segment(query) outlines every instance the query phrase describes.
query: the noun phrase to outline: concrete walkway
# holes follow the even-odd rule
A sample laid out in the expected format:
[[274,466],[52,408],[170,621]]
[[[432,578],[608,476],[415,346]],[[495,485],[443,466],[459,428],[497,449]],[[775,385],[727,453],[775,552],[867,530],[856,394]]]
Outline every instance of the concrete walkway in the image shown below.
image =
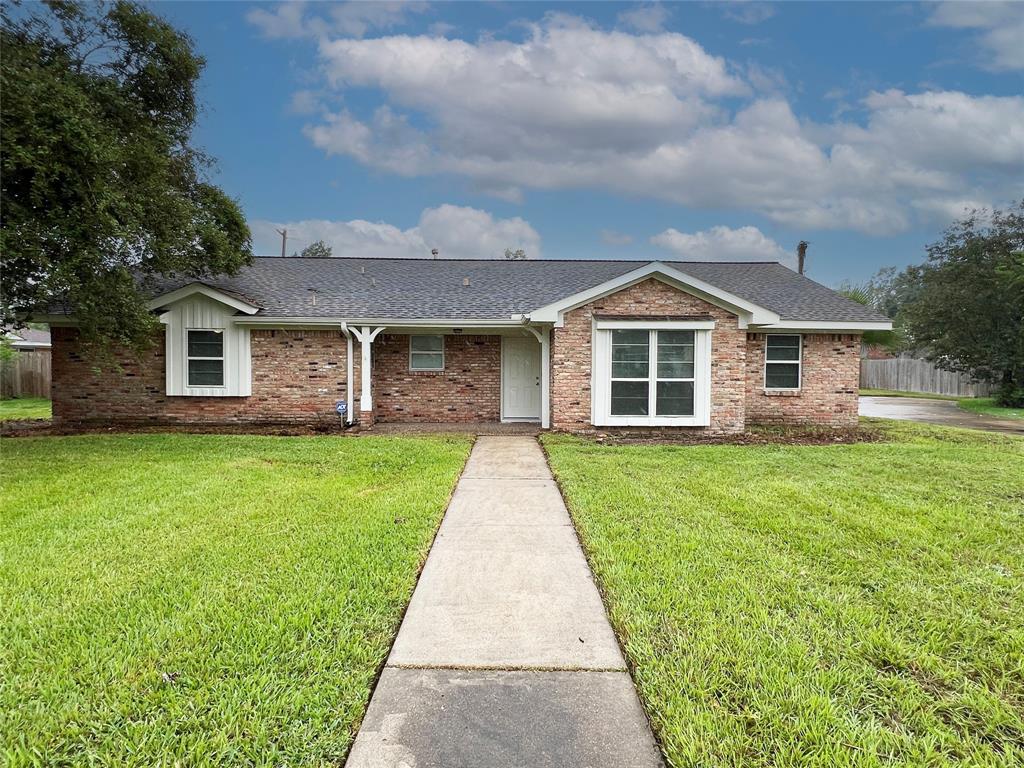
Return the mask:
[[1024,421],[986,416],[963,410],[953,401],[924,398],[873,396],[862,396],[859,400],[859,414],[863,416],[915,421],[940,425],[974,429],[1009,434],[1024,435]]
[[663,765],[567,512],[538,443],[530,437],[479,437],[441,526],[348,761],[349,768],[514,767],[654,767]]

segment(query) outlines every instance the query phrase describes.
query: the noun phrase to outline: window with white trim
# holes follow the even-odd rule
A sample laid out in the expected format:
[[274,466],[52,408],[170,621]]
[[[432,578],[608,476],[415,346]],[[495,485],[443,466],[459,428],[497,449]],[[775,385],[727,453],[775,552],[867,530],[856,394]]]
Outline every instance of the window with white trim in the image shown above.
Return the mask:
[[444,371],[444,335],[410,335],[409,368],[413,371]]
[[764,385],[766,389],[799,389],[801,385],[802,343],[802,336],[798,334],[766,334]]
[[611,331],[611,397],[609,415],[614,416],[694,416],[695,335],[693,330],[616,329]]
[[629,426],[660,425],[697,426],[708,425],[710,416],[710,354],[712,322],[658,322],[598,320],[595,326],[593,412],[594,425]]
[[187,333],[186,367],[187,373],[187,387],[224,387],[224,332],[220,330],[190,330]]

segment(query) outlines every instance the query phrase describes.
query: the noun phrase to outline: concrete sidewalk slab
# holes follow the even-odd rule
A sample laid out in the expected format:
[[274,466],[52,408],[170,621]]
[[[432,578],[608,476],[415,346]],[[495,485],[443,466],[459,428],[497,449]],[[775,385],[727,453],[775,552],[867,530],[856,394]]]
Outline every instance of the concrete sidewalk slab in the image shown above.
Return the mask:
[[[542,451],[533,438],[485,436],[478,438],[462,476],[464,478],[532,478],[551,479],[551,475]],[[523,448],[528,444],[532,444],[532,450]]]
[[567,510],[537,442],[530,438],[479,438],[442,523],[348,761],[349,768],[426,768],[430,766],[594,766],[662,766],[661,760]]
[[627,673],[505,672],[470,672],[459,670],[418,670],[386,669],[377,687],[348,764],[352,766],[383,768],[578,768],[656,768],[663,765],[653,739]]

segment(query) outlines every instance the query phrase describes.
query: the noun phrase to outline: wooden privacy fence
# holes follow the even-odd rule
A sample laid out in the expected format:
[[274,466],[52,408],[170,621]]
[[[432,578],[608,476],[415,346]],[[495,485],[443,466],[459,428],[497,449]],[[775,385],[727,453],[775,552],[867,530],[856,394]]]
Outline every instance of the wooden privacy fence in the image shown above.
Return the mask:
[[0,361],[0,396],[7,398],[12,397],[26,397],[51,398],[51,350],[34,350],[32,351],[19,351],[10,359]]
[[990,395],[994,387],[989,383],[976,381],[966,374],[952,372],[939,369],[927,360],[910,357],[901,356],[893,359],[862,359],[860,365],[860,384],[861,388],[879,389],[969,397],[982,397]]

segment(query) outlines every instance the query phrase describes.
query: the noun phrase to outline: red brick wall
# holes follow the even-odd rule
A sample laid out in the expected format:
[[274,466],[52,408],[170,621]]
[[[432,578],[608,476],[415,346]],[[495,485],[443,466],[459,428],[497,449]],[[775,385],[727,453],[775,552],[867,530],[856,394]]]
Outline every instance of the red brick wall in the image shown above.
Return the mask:
[[[711,402],[710,427],[672,427],[660,429],[716,433],[735,433],[744,431],[744,410],[746,331],[738,329],[738,318],[731,313],[652,278],[566,313],[564,327],[554,329],[552,345],[551,394],[553,427],[572,431],[593,429],[591,422],[591,360],[592,318],[594,313],[626,315],[709,315],[716,319],[716,328],[712,331]],[[601,431],[616,431],[615,428],[600,427]]]
[[440,372],[409,371],[409,335],[383,334],[372,345],[374,417],[375,422],[492,422],[500,420],[500,387],[501,337],[496,335],[446,335],[444,344],[445,370]]
[[127,352],[115,353],[113,363],[104,363],[99,371],[79,353],[76,329],[54,328],[53,333],[53,406],[55,422],[176,422],[180,423],[289,422],[313,423],[323,419],[336,421],[335,403],[346,398],[345,340],[339,331],[251,330],[252,395],[248,397],[169,397],[165,395],[164,338],[161,333],[152,348],[140,359]]
[[747,369],[746,410],[747,422],[751,424],[813,424],[838,427],[851,427],[857,425],[860,348],[860,334],[804,334],[802,338],[802,363],[801,387],[798,392],[777,391],[773,392],[764,390],[764,365],[765,333],[749,333],[747,337]]

